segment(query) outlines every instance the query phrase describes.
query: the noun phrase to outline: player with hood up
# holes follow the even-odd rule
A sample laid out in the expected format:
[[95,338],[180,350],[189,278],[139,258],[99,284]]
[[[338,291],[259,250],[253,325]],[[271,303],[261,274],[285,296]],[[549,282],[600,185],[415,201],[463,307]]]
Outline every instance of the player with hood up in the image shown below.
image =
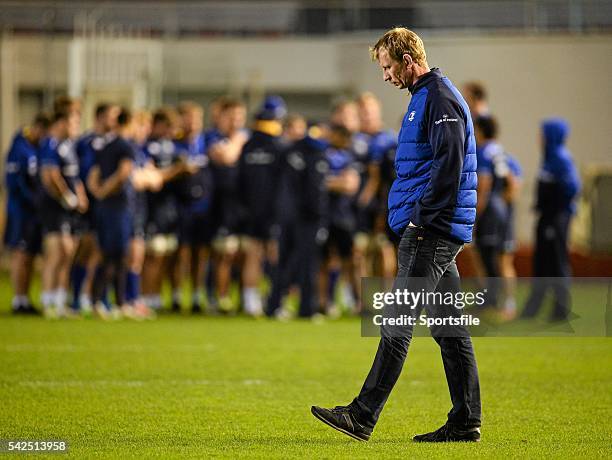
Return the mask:
[[569,287],[569,280],[571,269],[568,252],[568,239],[570,222],[575,212],[575,200],[582,186],[570,151],[564,146],[570,130],[569,125],[564,119],[552,118],[544,121],[542,127],[543,161],[538,177],[536,210],[538,217],[536,232],[536,245],[533,261],[533,274],[534,278],[532,291],[522,315],[523,318],[531,318],[537,315],[548,290],[552,288],[555,300],[551,320],[560,321],[567,319],[570,310]]

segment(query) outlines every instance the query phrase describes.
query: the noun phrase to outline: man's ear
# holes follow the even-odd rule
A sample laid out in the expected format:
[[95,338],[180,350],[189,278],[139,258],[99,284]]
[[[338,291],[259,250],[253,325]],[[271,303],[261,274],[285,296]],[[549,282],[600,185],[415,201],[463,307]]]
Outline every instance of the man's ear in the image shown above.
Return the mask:
[[410,55],[406,53],[407,54],[403,54],[402,58],[404,63],[407,67],[409,67],[413,64],[413,60],[411,56]]

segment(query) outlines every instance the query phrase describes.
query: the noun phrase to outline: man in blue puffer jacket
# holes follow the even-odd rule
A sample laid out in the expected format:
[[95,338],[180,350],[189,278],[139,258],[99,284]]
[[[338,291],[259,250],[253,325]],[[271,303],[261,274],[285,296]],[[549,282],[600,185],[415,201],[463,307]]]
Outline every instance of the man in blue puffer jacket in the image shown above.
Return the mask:
[[[395,161],[396,178],[389,193],[389,225],[401,237],[398,261],[399,270],[392,289],[394,293],[443,291],[450,288],[445,294],[459,292],[459,276],[455,259],[463,244],[471,241],[476,211],[476,149],[473,126],[468,106],[459,92],[438,68],[429,69],[422,39],[406,28],[394,28],[384,34],[372,49],[372,57],[382,68],[384,80],[401,89],[408,89],[412,96],[400,130]],[[314,416],[336,429],[358,440],[368,440],[388,397],[400,374],[412,335],[412,325],[396,326],[388,322],[381,325],[381,339],[373,365],[359,394],[350,405],[329,409],[313,406],[311,410]],[[478,373],[469,332],[463,325],[449,327],[431,327],[431,333],[440,347],[453,406],[444,425],[436,431],[413,437],[418,442],[480,441],[481,409]],[[397,319],[404,315],[417,319],[424,306],[429,318],[456,319],[460,314],[460,305],[433,305],[418,301],[410,307],[396,300],[394,305],[385,306],[385,319]]]
[[571,272],[567,245],[570,220],[575,212],[575,199],[579,192],[581,184],[569,150],[564,145],[569,132],[569,125],[565,120],[553,118],[544,121],[542,125],[542,136],[544,155],[542,166],[538,177],[536,210],[539,215],[536,232],[536,245],[533,261],[534,278],[532,291],[522,315],[523,318],[531,318],[537,315],[548,290],[552,288],[555,298],[551,321],[565,321],[570,311],[569,286],[569,279]]

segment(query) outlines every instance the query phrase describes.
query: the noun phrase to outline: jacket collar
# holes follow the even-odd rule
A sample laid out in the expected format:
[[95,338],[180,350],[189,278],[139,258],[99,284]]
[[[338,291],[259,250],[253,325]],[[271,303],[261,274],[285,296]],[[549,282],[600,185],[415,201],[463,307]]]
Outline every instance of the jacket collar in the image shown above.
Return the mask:
[[408,87],[408,89],[411,94],[415,94],[418,90],[430,83],[430,82],[443,76],[439,68],[436,67],[431,69],[430,71],[424,74],[413,84]]

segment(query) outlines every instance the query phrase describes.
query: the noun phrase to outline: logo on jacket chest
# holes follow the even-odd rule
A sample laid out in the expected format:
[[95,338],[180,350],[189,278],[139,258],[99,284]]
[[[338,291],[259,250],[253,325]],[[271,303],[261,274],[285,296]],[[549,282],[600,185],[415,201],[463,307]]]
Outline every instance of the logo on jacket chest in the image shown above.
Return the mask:
[[413,121],[416,113],[415,111],[411,111],[408,118],[408,121]]

